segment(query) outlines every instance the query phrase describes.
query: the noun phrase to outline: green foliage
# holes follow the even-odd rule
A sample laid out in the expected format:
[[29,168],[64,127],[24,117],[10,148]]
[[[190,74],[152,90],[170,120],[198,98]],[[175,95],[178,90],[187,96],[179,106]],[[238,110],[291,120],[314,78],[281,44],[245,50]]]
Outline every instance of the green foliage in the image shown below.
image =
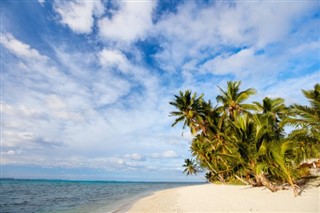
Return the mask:
[[197,165],[194,160],[190,159],[185,159],[185,164],[182,166],[185,167],[185,170],[182,172],[185,173],[188,175],[197,174],[199,170],[198,166]]
[[309,100],[310,106],[305,106],[297,104],[293,104],[290,108],[290,115],[282,123],[296,127],[296,129],[291,132],[287,138],[293,141],[297,144],[297,149],[301,151],[296,161],[309,159],[312,158],[320,158],[320,84],[316,84],[314,87],[314,90],[302,90],[303,94]]
[[[284,105],[284,100],[280,98],[273,99],[266,97],[261,102],[244,103],[250,96],[255,94],[255,90],[250,88],[240,92],[241,81],[227,82],[227,91],[219,88],[221,93],[216,98],[218,103],[217,107],[212,107],[211,101],[205,101],[202,95],[198,96],[190,91],[180,92],[170,104],[177,108],[169,115],[177,117],[172,126],[182,121],[183,128],[188,127],[194,136],[190,147],[191,153],[195,160],[185,159],[184,172],[188,174],[197,174],[200,170],[207,171],[205,177],[209,182],[240,183],[248,183],[255,186],[264,185],[273,191],[277,190],[276,186],[285,183],[289,183],[297,195],[297,188],[295,184],[302,176],[308,174],[305,168],[301,168],[300,164],[307,159],[320,157],[320,85],[316,84],[314,90],[301,90],[310,103],[310,107],[296,104],[288,107]],[[288,135],[284,134],[284,128],[289,125],[294,126],[294,130]]]

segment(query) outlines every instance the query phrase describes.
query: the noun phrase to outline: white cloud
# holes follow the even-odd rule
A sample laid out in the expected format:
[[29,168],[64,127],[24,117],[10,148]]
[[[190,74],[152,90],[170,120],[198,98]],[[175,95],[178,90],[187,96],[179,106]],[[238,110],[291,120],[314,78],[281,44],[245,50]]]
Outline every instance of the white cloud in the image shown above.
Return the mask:
[[[9,36],[9,41],[8,48],[23,59],[30,58],[34,60],[23,60],[5,61],[3,76],[6,80],[3,85],[3,101],[1,102],[3,119],[5,121],[3,139],[3,145],[11,147],[23,147],[27,149],[34,148],[38,146],[44,148],[45,146],[49,147],[63,145],[62,138],[64,124],[76,122],[83,122],[91,112],[87,105],[89,101],[84,98],[88,96],[86,90],[71,77],[67,75],[56,67],[51,65],[53,62],[42,56],[28,45]],[[21,72],[17,75],[21,69],[28,72]],[[51,63],[43,63],[47,61]],[[6,69],[10,66],[10,70]],[[22,91],[24,95],[21,96]]]
[[16,154],[14,150],[10,150],[6,152],[8,153],[6,154],[11,155],[15,155]]
[[103,67],[110,68],[118,68],[120,71],[127,72],[129,68],[129,62],[128,62],[126,57],[123,53],[118,50],[113,50],[103,49],[98,55],[100,63]]
[[316,51],[320,49],[320,42],[318,41],[312,41],[310,42],[304,42],[301,44],[297,46],[295,46],[288,50],[288,53],[294,55],[300,55],[306,53],[304,52]]
[[[236,2],[231,4],[220,1],[201,5],[196,1],[185,1],[180,4],[175,12],[162,11],[161,18],[153,24],[152,15],[157,3],[153,1],[113,1],[109,4],[118,4],[118,10],[108,10],[103,18],[104,6],[101,1],[55,1],[54,9],[60,17],[59,21],[77,33],[93,33],[89,35],[72,35],[83,41],[80,48],[74,41],[72,36],[63,39],[66,43],[54,43],[61,39],[50,40],[43,30],[41,38],[46,40],[38,45],[47,44],[52,48],[45,52],[54,54],[49,58],[40,54],[38,50],[8,34],[4,34],[1,44],[17,57],[12,60],[4,60],[3,85],[4,97],[2,102],[4,162],[12,164],[31,164],[50,167],[81,168],[86,167],[114,173],[121,171],[140,171],[141,177],[149,172],[160,172],[181,171],[182,159],[190,156],[189,147],[192,137],[187,129],[181,138],[182,128],[169,128],[175,118],[167,116],[174,109],[168,103],[179,90],[191,89],[205,95],[213,100],[218,91],[216,84],[224,88],[227,80],[239,79],[243,81],[243,88],[254,87],[258,90],[257,99],[266,95],[284,97],[291,103],[303,100],[300,89],[304,88],[309,89],[319,78],[319,72],[314,72],[320,43],[313,39],[304,39],[308,33],[313,35],[318,23],[302,22],[308,14],[309,2],[286,5],[280,2],[279,9],[274,2]],[[140,40],[147,45],[135,46],[135,41]],[[161,72],[160,68],[175,72]],[[149,57],[154,57],[155,61],[148,61]]]
[[[75,79],[75,83],[79,82],[83,85],[76,85],[66,91],[75,90],[78,86],[82,87],[80,91],[84,90],[81,95],[91,100],[86,103],[94,101],[95,107],[101,107],[101,106],[115,103],[122,97],[130,92],[131,86],[131,82],[118,76],[113,73],[114,68],[122,72],[127,72],[129,65],[129,63],[123,54],[119,51],[113,51],[105,49],[97,53],[82,53],[76,52],[76,53],[68,51],[62,48],[56,48],[56,53],[59,60],[68,70],[72,78],[69,80]],[[102,68],[91,72],[93,64],[98,60]],[[62,87],[61,94],[67,89]],[[79,97],[80,101],[84,99],[84,97]]]
[[318,5],[313,1],[307,2],[299,1],[292,4],[288,4],[287,2],[259,2],[259,4],[254,4],[251,2],[243,2],[239,3],[239,6],[242,11],[244,16],[248,16],[248,19],[244,20],[241,24],[247,27],[247,29],[252,28],[253,30],[251,33],[256,42],[255,41],[254,45],[259,48],[267,46],[266,45],[281,41],[287,38],[288,35],[293,28],[293,23],[298,20],[308,15],[308,12]]
[[311,74],[307,74],[303,76],[296,77],[286,79],[278,82],[270,86],[270,87],[263,91],[262,90],[260,95],[258,96],[264,97],[268,96],[269,97],[280,97],[285,99],[286,103],[287,104],[291,104],[296,103],[308,105],[309,104],[307,100],[303,95],[301,91],[302,89],[306,90],[310,90],[315,88],[313,86],[317,83],[319,83],[320,77],[320,70],[317,71]]
[[99,0],[95,1],[88,1],[75,0],[71,1],[55,1],[54,9],[60,16],[60,22],[68,26],[72,30],[76,33],[90,33],[94,24],[94,17],[100,17],[104,12],[104,7],[103,3]]
[[[109,169],[140,169],[151,164],[147,155],[137,153],[152,153],[160,148],[164,150],[172,150],[178,137],[174,134],[164,135],[155,134],[163,129],[163,124],[169,127],[168,109],[167,105],[168,99],[167,95],[158,95],[163,93],[158,77],[144,67],[131,64],[120,51],[106,52],[115,57],[100,58],[105,64],[100,67],[93,63],[103,51],[96,53],[78,52],[74,53],[60,47],[54,47],[56,60],[49,63],[41,63],[23,62],[23,66],[15,61],[6,61],[7,67],[11,67],[15,72],[22,69],[31,71],[23,73],[16,79],[14,72],[4,72],[7,80],[3,90],[10,94],[10,99],[5,98],[2,104],[4,125],[3,146],[14,150],[19,148],[24,151],[17,159],[6,156],[5,162],[9,164],[35,164],[43,166],[83,167]],[[115,72],[114,65],[121,66],[123,61],[129,64],[132,72],[128,73],[124,77]],[[158,154],[162,158],[175,158],[176,154],[171,151]],[[55,152],[55,158],[50,157],[51,152]],[[138,86],[139,90],[129,91]],[[24,97],[20,96],[23,87]],[[114,103],[116,107],[108,107]],[[187,145],[183,147],[187,150]]]
[[8,34],[2,34],[1,38],[1,42],[4,47],[17,56],[23,59],[32,59],[37,60],[40,62],[44,62],[48,59],[47,57],[40,54],[37,50],[30,47],[29,45],[22,42],[18,40],[13,36],[12,35],[7,33]]
[[119,4],[120,9],[117,11],[115,11],[111,18],[105,17],[100,20],[98,24],[100,31],[101,36],[106,40],[119,41],[129,43],[139,39],[143,38],[148,31],[152,26],[152,12],[156,5],[156,1],[120,1]]
[[94,100],[97,105],[97,106],[101,106],[116,103],[120,98],[129,93],[131,86],[129,82],[120,78],[117,78],[110,75],[104,75],[102,79],[101,80],[97,80],[97,82],[92,83],[93,93],[95,100]]
[[168,150],[164,152],[163,151],[162,156],[165,158],[174,158],[178,157],[177,153],[175,151],[171,150]]
[[206,71],[212,72],[216,74],[224,74],[241,72],[245,72],[249,70],[250,66],[255,66],[251,63],[255,60],[254,57],[254,51],[251,49],[244,49],[237,53],[232,55],[225,55],[227,56],[220,55],[216,57],[212,60],[208,60],[203,66],[203,70],[208,70]]
[[48,95],[46,99],[48,107],[52,109],[62,110],[66,108],[67,107],[66,103],[63,99],[56,95]]
[[218,2],[201,7],[192,1],[188,1],[179,6],[176,13],[169,14],[162,19],[158,21],[154,28],[154,35],[161,35],[162,40],[160,43],[163,51],[156,53],[155,58],[164,70],[173,71],[179,71],[183,65],[187,63],[191,60],[195,60],[196,64],[203,63],[204,59],[213,57],[226,51],[232,52],[233,50],[245,47],[251,48],[255,51],[276,43],[282,42],[288,39],[288,36],[296,26],[292,23],[299,23],[303,17],[309,15],[316,7],[315,2],[296,2],[292,4],[285,2],[267,2],[263,1],[257,2],[247,2],[243,1],[234,3]]
[[143,155],[136,153],[131,153],[133,154],[128,154],[124,155],[124,157],[132,160],[139,161],[145,161],[146,159]]
[[45,1],[46,0],[38,0],[38,2],[42,5],[44,5]]
[[149,155],[152,158],[158,159],[161,158],[177,158],[178,156],[178,154],[173,150],[169,150],[165,151],[161,153],[153,153]]

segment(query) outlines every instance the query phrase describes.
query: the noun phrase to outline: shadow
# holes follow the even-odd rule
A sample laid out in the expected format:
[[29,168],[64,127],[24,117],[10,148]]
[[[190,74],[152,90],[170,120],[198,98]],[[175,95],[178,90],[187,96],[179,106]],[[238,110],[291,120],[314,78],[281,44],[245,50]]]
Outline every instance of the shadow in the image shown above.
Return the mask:
[[300,195],[307,190],[312,188],[319,187],[320,187],[320,176],[307,176],[309,177],[305,177],[298,182],[297,183],[298,187],[299,185],[300,190],[299,195]]

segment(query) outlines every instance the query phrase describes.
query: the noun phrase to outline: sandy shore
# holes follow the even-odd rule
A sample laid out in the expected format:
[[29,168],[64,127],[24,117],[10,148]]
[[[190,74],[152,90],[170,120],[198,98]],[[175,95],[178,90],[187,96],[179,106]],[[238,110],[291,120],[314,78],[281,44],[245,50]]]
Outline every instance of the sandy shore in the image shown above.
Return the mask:
[[191,186],[159,191],[150,196],[141,199],[133,204],[133,206],[126,212],[149,213],[182,212],[264,212],[320,212],[320,187],[307,189],[302,192],[301,196],[295,198],[291,190],[284,190],[273,193],[266,189],[261,187],[257,188],[253,188],[248,186],[239,186],[223,185],[205,184],[203,185]]

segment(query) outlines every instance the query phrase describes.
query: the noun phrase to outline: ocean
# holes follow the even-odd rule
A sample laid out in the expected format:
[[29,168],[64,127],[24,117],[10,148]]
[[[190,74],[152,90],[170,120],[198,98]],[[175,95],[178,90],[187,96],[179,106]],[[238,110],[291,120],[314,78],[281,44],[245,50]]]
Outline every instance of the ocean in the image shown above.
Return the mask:
[[90,213],[97,213],[120,212],[129,206],[135,201],[140,198],[148,195],[155,191],[183,186],[199,184],[200,183],[162,183],[158,182],[154,183],[144,182],[123,182],[101,181],[80,181],[58,180],[33,180],[11,179],[0,179],[0,212],[3,213]]

